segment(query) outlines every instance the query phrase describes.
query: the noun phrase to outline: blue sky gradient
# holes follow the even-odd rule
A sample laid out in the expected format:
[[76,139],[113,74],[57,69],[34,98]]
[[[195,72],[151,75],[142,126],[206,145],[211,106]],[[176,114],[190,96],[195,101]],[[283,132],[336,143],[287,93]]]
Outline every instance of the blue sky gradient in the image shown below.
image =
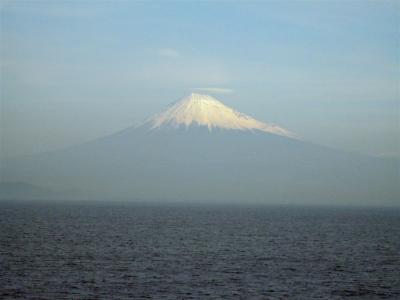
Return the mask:
[[297,133],[307,140],[337,148],[369,154],[400,157],[400,92],[399,88],[400,64],[400,1],[235,2],[145,2],[55,1],[49,2],[27,1],[2,1],[0,10],[1,18],[0,36],[1,80],[1,155],[28,154],[62,147],[90,140],[136,124],[192,91],[205,89],[228,105],[264,121],[277,123]]

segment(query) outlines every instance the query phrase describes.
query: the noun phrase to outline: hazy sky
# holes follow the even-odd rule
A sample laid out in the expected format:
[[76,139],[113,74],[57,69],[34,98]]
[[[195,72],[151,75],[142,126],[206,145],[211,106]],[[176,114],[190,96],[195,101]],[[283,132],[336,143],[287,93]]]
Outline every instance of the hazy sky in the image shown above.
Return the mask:
[[1,44],[0,48],[1,68],[1,155],[27,154],[57,148],[90,140],[136,124],[192,91],[205,88],[224,103],[263,121],[274,122],[287,128],[308,140],[342,149],[376,155],[400,156],[400,45],[400,1],[280,2],[203,2],[199,3],[145,2],[56,1],[48,2],[1,1]]

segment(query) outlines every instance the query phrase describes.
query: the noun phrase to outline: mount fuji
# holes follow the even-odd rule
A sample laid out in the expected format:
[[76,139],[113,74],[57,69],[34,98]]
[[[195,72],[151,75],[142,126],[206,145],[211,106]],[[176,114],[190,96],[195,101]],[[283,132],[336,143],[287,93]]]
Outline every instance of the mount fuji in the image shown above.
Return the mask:
[[163,112],[151,118],[146,124],[150,124],[151,128],[163,128],[168,127],[177,129],[182,126],[189,127],[194,125],[207,127],[211,132],[213,128],[235,130],[256,130],[288,137],[296,137],[287,130],[276,125],[263,123],[235,110],[225,105],[216,99],[210,96],[192,93],[191,95],[176,103]]
[[56,190],[80,190],[78,197],[113,199],[118,198],[146,201],[183,201],[283,203],[356,204],[377,204],[396,205],[400,198],[400,190],[398,186],[400,165],[399,160],[371,157],[332,149],[304,141],[295,133],[278,125],[262,122],[228,107],[210,95],[193,94],[175,103],[162,112],[148,119],[142,124],[90,142],[65,149],[29,156],[3,160],[1,168],[2,181],[13,182],[23,182]]

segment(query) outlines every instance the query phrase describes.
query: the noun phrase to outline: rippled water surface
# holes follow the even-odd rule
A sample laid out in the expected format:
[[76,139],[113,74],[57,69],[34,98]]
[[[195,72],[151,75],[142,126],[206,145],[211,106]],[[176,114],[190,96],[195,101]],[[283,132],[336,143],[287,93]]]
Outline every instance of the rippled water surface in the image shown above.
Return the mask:
[[360,298],[367,299],[400,298],[400,210],[375,209],[254,206],[207,206],[116,204],[18,204],[2,203],[0,207],[0,299],[126,299],[307,299],[320,298],[327,299]]

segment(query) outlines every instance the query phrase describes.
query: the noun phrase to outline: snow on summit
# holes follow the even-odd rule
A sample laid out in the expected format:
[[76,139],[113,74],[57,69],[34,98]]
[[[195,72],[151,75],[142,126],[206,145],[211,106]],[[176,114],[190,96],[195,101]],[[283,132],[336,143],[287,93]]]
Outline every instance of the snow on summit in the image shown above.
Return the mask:
[[178,128],[182,125],[188,127],[192,125],[207,126],[210,131],[214,128],[218,128],[236,130],[257,130],[288,137],[294,138],[296,135],[283,128],[273,124],[264,123],[237,111],[225,105],[213,97],[208,95],[194,93],[177,102],[164,111],[151,118],[147,123],[150,123],[152,129],[166,127]]

